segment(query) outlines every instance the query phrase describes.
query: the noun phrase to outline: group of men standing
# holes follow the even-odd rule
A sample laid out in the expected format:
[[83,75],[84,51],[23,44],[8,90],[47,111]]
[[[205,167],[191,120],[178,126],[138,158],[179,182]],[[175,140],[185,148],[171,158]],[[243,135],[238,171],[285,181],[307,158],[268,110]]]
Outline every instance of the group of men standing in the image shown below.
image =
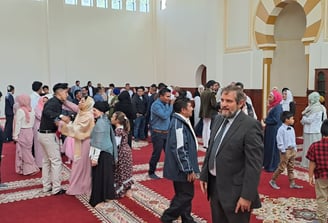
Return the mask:
[[[172,180],[175,194],[168,209],[166,209],[161,217],[161,222],[171,222],[181,216],[182,222],[195,222],[191,215],[191,203],[194,196],[194,181],[199,178],[202,192],[209,198],[212,214],[212,222],[230,223],[235,222],[249,222],[251,210],[261,206],[259,195],[257,190],[259,182],[263,159],[263,137],[261,123],[243,111],[246,103],[246,96],[241,87],[233,85],[221,89],[219,109],[215,97],[213,101],[213,109],[210,113],[211,124],[205,159],[201,171],[199,170],[197,157],[198,143],[192,126],[189,119],[192,115],[193,110],[191,101],[186,98],[178,98],[171,101],[171,91],[165,88],[158,92],[159,97],[153,104],[151,108],[151,117],[153,152],[149,164],[149,177],[153,179],[159,178],[155,173],[156,167],[162,148],[165,148],[164,177]],[[211,90],[209,98],[211,103],[213,94]],[[202,98],[206,98],[208,94],[203,92]]]

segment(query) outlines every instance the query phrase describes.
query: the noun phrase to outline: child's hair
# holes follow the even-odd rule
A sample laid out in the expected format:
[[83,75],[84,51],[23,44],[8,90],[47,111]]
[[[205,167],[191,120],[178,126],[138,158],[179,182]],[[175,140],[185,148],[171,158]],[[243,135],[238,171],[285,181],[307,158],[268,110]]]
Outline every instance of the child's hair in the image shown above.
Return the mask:
[[328,135],[328,119],[324,120],[321,126],[321,133],[323,137],[327,137]]
[[281,115],[281,120],[283,123],[287,120],[285,119],[289,119],[294,116],[293,115],[291,112],[287,111],[283,111]]
[[131,131],[130,130],[130,124],[129,120],[126,116],[125,113],[118,111],[117,111],[112,114],[115,115],[116,115],[116,120],[118,120],[119,124],[123,125],[124,130],[127,132]]

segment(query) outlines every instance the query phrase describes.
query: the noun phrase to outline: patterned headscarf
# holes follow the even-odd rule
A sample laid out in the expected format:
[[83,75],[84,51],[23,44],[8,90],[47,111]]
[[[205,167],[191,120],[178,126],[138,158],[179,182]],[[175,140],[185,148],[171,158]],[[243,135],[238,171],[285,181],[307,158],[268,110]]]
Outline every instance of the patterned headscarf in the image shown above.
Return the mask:
[[29,95],[25,94],[22,94],[16,97],[17,106],[18,104],[17,109],[21,108],[24,112],[25,113],[26,121],[28,124],[30,121],[30,114],[28,114],[32,111],[31,104],[31,99]]

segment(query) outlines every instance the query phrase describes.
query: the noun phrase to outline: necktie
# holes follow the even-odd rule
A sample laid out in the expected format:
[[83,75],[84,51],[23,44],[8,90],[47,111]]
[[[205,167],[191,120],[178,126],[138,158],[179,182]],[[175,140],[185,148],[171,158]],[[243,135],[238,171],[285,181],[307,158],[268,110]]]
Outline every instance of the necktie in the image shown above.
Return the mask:
[[291,127],[287,127],[287,130],[291,130]]
[[214,163],[218,149],[220,144],[227,125],[229,121],[227,120],[229,119],[225,119],[222,124],[219,132],[215,138],[214,141],[213,145],[211,149],[211,153],[209,159],[209,168],[210,170],[214,169]]

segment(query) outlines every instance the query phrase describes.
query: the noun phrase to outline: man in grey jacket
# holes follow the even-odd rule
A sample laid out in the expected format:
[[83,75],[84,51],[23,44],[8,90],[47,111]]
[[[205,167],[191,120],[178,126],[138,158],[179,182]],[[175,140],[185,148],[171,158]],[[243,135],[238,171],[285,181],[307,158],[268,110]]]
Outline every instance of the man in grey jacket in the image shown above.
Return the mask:
[[191,215],[191,210],[192,200],[194,196],[194,182],[200,171],[198,166],[197,151],[198,146],[196,137],[189,119],[192,115],[193,108],[189,99],[183,98],[185,99],[177,99],[173,106],[174,112],[169,127],[167,141],[171,143],[166,144],[165,152],[164,173],[164,177],[173,181],[175,195],[171,202],[170,207],[165,210],[161,218],[161,222],[171,222],[181,216],[182,222],[191,223],[195,222]]

